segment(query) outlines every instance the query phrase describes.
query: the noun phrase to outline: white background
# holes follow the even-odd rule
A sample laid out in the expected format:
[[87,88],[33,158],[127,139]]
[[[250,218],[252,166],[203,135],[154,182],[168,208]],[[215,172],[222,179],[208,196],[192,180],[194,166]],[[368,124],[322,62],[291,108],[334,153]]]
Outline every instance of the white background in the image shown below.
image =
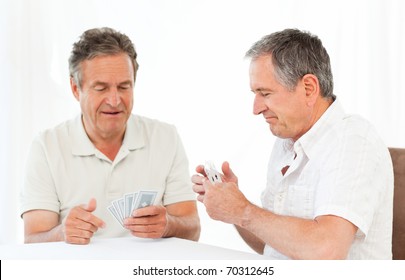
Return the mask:
[[[239,177],[240,188],[252,202],[260,204],[260,194],[266,183],[266,166],[274,139],[262,117],[252,115],[253,94],[249,91],[248,62],[243,59],[245,53],[253,43],[265,35],[286,28],[297,28],[310,31],[321,38],[330,55],[335,84],[335,92],[347,112],[363,115],[373,123],[388,146],[405,147],[405,94],[403,85],[405,58],[405,2],[400,0],[339,0],[335,1],[315,0],[298,1],[290,0],[239,0],[171,0],[103,0],[0,0],[0,102],[0,243],[21,243],[23,239],[22,221],[19,216],[19,193],[22,183],[24,163],[30,143],[39,131],[53,126],[79,113],[79,106],[70,92],[67,61],[72,45],[84,30],[95,27],[109,26],[125,33],[132,39],[137,49],[140,66],[136,83],[134,113],[162,120],[176,125],[183,140],[190,162],[190,173],[193,174],[195,166],[211,158],[218,167],[227,159]],[[244,251],[251,251],[241,240],[232,226],[210,220],[201,204],[199,208],[202,227],[201,242]]]

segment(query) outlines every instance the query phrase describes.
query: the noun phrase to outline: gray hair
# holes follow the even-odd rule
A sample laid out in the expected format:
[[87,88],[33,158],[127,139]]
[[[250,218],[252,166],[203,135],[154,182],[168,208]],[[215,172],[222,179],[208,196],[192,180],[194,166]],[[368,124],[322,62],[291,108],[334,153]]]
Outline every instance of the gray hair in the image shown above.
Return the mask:
[[73,44],[73,48],[69,60],[69,67],[70,77],[74,78],[75,82],[81,87],[82,78],[80,65],[82,61],[91,59],[97,56],[108,55],[113,55],[122,53],[126,53],[129,57],[131,59],[134,71],[134,79],[136,78],[136,74],[139,66],[136,60],[137,54],[134,46],[129,37],[108,27],[101,28],[95,28],[86,31],[82,34],[77,42]]
[[313,35],[308,32],[304,32],[297,29],[286,29],[282,31],[273,33],[264,37],[253,45],[246,53],[246,57],[253,60],[261,56],[271,55],[276,77],[281,84],[290,90],[294,90],[300,78],[307,74],[313,74],[318,78],[320,86],[321,96],[328,98],[337,99],[333,92],[333,77],[331,69],[330,60],[329,56],[321,41],[317,36]]

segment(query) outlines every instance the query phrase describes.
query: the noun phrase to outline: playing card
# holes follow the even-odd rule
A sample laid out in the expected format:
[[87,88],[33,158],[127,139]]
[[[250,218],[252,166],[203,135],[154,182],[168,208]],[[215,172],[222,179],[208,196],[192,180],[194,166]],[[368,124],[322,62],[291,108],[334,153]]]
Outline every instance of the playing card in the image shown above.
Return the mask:
[[107,207],[109,211],[120,224],[123,227],[123,220],[131,216],[133,211],[134,210],[140,208],[146,207],[154,204],[155,199],[157,195],[157,191],[142,191],[140,192],[130,193],[126,194],[121,198],[112,201],[111,205]]
[[[132,210],[133,201],[134,197],[134,193],[124,194],[124,218],[127,218],[131,216]],[[136,196],[136,193],[135,194]]]
[[157,193],[156,191],[140,191],[137,197],[136,201],[134,205],[133,210],[149,206],[153,204],[155,200]]
[[130,210],[130,214],[129,215],[131,216],[135,206],[137,200],[138,194],[137,192],[133,194],[133,198],[132,203]]
[[122,227],[123,225],[122,221],[117,212],[114,206],[112,205],[108,206],[107,208],[112,215],[117,221]]
[[112,204],[116,211],[121,221],[124,219],[124,198],[120,198],[113,201]]
[[220,173],[217,171],[214,165],[211,161],[207,161],[204,167],[204,170],[207,176],[211,183],[215,184],[216,183],[221,183],[222,181]]

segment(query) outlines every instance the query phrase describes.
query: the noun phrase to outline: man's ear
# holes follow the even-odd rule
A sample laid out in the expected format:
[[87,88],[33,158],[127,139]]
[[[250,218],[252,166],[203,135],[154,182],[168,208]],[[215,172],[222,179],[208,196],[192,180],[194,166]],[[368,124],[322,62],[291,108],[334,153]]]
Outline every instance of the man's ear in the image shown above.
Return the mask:
[[311,74],[306,74],[302,79],[306,93],[307,103],[310,106],[314,105],[317,99],[320,94],[320,90],[318,78],[315,75]]
[[76,80],[72,77],[70,77],[70,84],[72,92],[77,101],[81,100],[80,99],[80,96],[79,87],[75,81]]

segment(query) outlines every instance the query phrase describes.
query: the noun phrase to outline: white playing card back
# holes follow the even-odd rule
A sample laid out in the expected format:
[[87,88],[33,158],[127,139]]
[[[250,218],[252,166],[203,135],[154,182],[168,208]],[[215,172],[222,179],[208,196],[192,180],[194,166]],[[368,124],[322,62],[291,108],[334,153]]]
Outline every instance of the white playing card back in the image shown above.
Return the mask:
[[208,178],[212,184],[219,183],[223,182],[222,181],[220,173],[217,171],[214,165],[211,161],[207,161],[204,167],[204,170]]

